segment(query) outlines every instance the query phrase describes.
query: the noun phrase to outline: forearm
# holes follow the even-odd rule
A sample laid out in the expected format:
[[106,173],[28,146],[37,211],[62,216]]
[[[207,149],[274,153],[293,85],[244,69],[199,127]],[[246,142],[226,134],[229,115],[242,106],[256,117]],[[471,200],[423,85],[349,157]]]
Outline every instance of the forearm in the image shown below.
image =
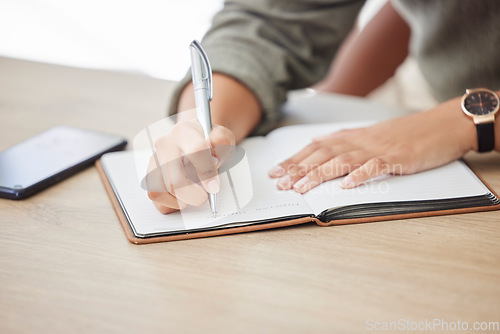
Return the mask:
[[410,36],[410,29],[406,23],[388,2],[360,33],[355,29],[351,32],[342,45],[332,64],[327,78],[315,87],[319,90],[358,96],[365,96],[392,76],[397,68],[404,60],[408,53],[408,44]]
[[[257,99],[261,114],[255,113],[255,103],[249,104],[236,95],[227,93],[220,89],[222,84],[214,83],[214,98],[212,104],[214,119],[222,123],[229,123],[239,140],[250,133],[258,135],[265,134],[279,123],[281,106],[286,100],[287,91],[310,86],[324,76],[332,58],[342,39],[351,28],[359,9],[364,4],[362,0],[329,0],[319,7],[317,1],[289,1],[285,0],[259,1],[233,0],[225,2],[224,8],[214,16],[211,27],[202,40],[202,44],[210,60],[211,67],[214,73],[223,73],[250,90]],[[179,94],[178,88],[174,93],[169,114],[174,113],[177,109]],[[239,119],[231,119],[235,110]],[[182,80],[181,85],[187,83],[187,76]],[[231,106],[225,106],[226,101],[232,102]],[[261,119],[256,126],[255,119]]]
[[[262,116],[261,108],[256,97],[247,87],[231,77],[218,73],[214,73],[213,77],[214,97],[211,104],[212,123],[221,125],[231,130],[234,134],[237,142],[239,142],[251,133],[259,123]],[[193,86],[191,82],[183,90],[180,97],[177,110],[179,112],[195,108]]]

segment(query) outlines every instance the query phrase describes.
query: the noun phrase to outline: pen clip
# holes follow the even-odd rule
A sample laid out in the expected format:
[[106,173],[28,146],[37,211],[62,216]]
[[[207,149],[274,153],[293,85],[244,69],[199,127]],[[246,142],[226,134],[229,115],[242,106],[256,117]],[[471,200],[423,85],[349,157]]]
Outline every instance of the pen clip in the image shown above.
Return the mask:
[[213,97],[213,91],[212,74],[212,70],[207,56],[201,45],[197,40],[193,40],[190,46],[197,50],[203,61],[204,66],[205,66],[208,77],[209,78],[202,78],[202,80],[207,79],[208,79],[209,91],[209,101],[211,101]]

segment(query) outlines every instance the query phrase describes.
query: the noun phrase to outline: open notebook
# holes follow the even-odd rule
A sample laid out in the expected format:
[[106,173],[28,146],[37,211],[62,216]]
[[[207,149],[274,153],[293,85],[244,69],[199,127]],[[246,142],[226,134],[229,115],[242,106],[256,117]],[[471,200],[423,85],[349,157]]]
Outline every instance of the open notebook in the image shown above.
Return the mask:
[[[325,226],[332,225],[479,211],[500,209],[500,202],[496,194],[485,185],[463,161],[456,161],[442,167],[412,175],[383,177],[353,189],[342,189],[339,185],[341,179],[329,181],[302,195],[292,191],[278,191],[274,181],[267,176],[267,171],[278,162],[288,157],[310,142],[311,138],[343,129],[362,126],[367,123],[336,123],[334,124],[289,126],[275,130],[266,136],[246,139],[241,145],[245,153],[242,166],[250,167],[226,173],[233,177],[221,176],[221,190],[218,196],[218,215],[213,218],[207,203],[203,206],[165,215],[160,214],[148,198],[145,190],[141,187],[136,168],[136,160],[145,162],[137,164],[139,169],[146,168],[149,154],[135,156],[132,151],[110,153],[103,156],[97,166],[129,240],[135,243],[146,243],[234,233],[312,222]],[[235,197],[235,187],[239,194]]]

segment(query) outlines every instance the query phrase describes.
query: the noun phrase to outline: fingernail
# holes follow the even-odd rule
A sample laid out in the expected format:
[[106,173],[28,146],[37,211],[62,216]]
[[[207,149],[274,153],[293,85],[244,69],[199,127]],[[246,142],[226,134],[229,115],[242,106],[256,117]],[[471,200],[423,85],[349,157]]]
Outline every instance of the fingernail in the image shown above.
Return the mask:
[[288,174],[279,179],[279,180],[277,184],[279,188],[284,189],[289,189],[291,185],[291,176]]
[[219,190],[219,185],[217,181],[218,180],[213,179],[207,183],[207,188],[209,193],[214,194],[218,192]]
[[302,193],[306,191],[307,189],[307,185],[309,181],[309,179],[306,175],[306,177],[304,177],[295,183],[293,187],[296,192]]
[[342,188],[349,188],[353,181],[352,177],[349,175],[348,175],[341,181],[340,186]]
[[279,166],[275,166],[269,170],[269,175],[273,177],[279,177],[284,175],[285,171],[283,167]]

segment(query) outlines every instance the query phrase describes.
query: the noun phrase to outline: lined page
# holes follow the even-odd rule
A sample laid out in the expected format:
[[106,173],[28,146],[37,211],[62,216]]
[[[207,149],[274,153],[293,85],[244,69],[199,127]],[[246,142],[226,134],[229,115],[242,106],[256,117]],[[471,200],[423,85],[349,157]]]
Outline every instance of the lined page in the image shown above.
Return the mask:
[[[343,189],[339,187],[342,177],[322,184],[303,195],[314,213],[318,214],[327,209],[346,205],[370,203],[426,200],[467,197],[487,194],[491,192],[462,161],[455,161],[447,165],[413,175],[393,176],[385,176],[353,189]],[[305,125],[282,128],[274,131],[269,135],[268,142],[274,153],[273,156],[276,163],[288,158],[306,145],[311,142],[312,138],[344,129],[355,128],[372,124],[372,122],[354,123],[345,123],[314,125]]]
[[455,161],[444,166],[412,175],[405,175],[385,176],[353,189],[342,189],[339,185],[341,179],[332,180],[313,189],[303,196],[315,214],[319,214],[326,209],[355,204],[407,201],[430,200],[452,198],[468,197],[487,194],[491,192],[462,161]]
[[[159,213],[147,196],[146,191],[141,188],[137,175],[134,159],[134,152],[129,151],[112,153],[104,155],[102,159],[102,165],[133,228],[136,235],[146,235],[164,232],[182,231],[221,225],[237,222],[248,222],[297,215],[311,214],[311,210],[299,194],[279,192],[272,181],[267,176],[268,153],[265,152],[265,139],[261,137],[247,139],[242,146],[245,151],[250,166],[252,166],[250,174],[245,175],[244,164],[240,171],[231,172],[232,182],[237,192],[244,188],[251,193],[245,197],[249,198],[248,204],[244,205],[245,194],[237,196],[240,201],[239,210],[227,175],[221,175],[221,190],[217,195],[217,205],[218,213],[216,217],[212,217],[208,203],[200,207],[191,207],[182,211],[164,215]],[[144,161],[148,161],[148,155],[144,154]]]

